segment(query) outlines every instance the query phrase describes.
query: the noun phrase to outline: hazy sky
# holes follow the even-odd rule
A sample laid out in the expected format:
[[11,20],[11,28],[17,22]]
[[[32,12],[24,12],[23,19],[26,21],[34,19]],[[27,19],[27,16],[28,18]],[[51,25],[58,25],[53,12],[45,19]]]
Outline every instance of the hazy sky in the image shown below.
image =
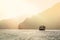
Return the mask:
[[33,15],[41,12],[45,10],[50,7],[51,7],[55,4],[59,2],[60,2],[60,0],[0,0],[0,20],[4,19],[13,18],[20,18],[22,20],[24,18],[29,17]]

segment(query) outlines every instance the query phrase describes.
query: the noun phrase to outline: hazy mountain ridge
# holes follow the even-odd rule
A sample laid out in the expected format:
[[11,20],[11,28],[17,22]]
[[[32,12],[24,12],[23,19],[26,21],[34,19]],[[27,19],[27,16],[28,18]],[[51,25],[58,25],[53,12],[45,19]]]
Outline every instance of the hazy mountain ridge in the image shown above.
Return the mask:
[[36,29],[42,24],[43,24],[49,29],[60,29],[60,3],[55,4],[52,8],[49,8],[43,12],[38,14],[39,15],[34,16],[31,18],[26,19],[23,23],[20,24],[19,28],[36,28]]
[[36,14],[38,15],[33,16],[30,18],[26,18],[26,20],[25,20],[21,23],[19,24],[20,21],[16,21],[16,19],[5,19],[0,21],[0,28],[4,28],[13,29],[19,29],[17,28],[21,29],[25,28],[23,29],[38,29],[41,24],[43,24],[49,29],[60,29],[60,3],[55,4],[52,8],[49,8],[41,13]]
[[3,19],[5,20],[1,20],[0,23],[0,29],[17,29],[18,28],[17,25],[18,25],[16,20],[14,19]]

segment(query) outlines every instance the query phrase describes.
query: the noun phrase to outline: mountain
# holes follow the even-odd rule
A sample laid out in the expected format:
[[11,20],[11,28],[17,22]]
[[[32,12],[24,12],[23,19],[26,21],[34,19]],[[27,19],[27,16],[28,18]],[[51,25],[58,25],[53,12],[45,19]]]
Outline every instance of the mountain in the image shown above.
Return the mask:
[[18,24],[16,20],[17,19],[3,19],[5,20],[1,20],[0,23],[0,29],[18,29],[18,26],[17,28]]
[[28,18],[23,22],[19,24],[19,29],[24,29],[22,28],[27,29],[38,29],[41,24],[42,26],[42,24],[46,26],[47,29],[60,29],[60,3],[58,3],[53,6],[54,7],[49,8],[41,13],[36,14],[38,15],[33,16],[30,18]]

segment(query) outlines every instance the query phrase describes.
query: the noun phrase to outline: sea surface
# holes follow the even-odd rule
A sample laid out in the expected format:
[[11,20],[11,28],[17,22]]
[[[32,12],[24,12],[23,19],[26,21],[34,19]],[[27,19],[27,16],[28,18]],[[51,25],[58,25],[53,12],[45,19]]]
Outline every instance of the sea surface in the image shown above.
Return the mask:
[[16,29],[18,30],[14,29],[0,29],[0,40],[60,40],[60,30],[47,30],[43,31],[35,30],[29,30],[31,29],[27,30],[29,29],[24,30],[20,30]]

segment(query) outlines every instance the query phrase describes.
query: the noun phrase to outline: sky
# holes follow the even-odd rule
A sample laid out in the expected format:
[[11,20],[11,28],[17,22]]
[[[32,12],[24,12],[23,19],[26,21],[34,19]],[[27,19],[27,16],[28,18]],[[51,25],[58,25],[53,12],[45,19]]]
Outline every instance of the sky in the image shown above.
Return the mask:
[[6,19],[15,18],[19,20],[20,18],[21,21],[28,17],[30,17],[37,14],[42,12],[47,9],[51,7],[57,3],[60,2],[60,0],[0,0],[0,20]]

